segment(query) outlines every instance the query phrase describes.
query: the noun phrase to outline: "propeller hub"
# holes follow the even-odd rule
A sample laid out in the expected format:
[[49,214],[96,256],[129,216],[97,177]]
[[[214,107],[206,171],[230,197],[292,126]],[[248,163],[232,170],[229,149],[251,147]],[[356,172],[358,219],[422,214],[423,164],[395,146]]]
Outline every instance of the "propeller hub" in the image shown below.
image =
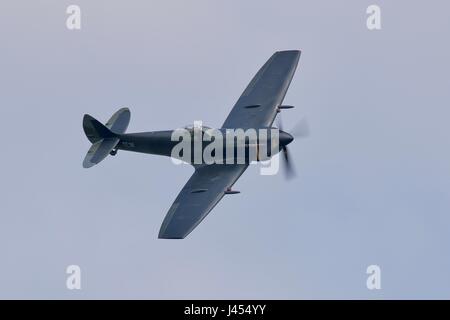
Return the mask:
[[294,140],[294,137],[290,134],[286,132],[280,130],[279,133],[279,137],[280,145],[284,147],[286,146]]

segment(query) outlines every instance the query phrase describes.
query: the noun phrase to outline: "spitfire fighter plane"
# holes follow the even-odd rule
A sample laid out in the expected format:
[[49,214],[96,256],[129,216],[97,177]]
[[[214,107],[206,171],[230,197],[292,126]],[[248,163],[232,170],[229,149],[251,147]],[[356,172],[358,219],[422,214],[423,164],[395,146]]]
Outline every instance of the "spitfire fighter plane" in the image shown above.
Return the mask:
[[[250,160],[247,155],[243,162],[221,163],[195,163],[192,156],[189,162],[194,165],[195,171],[177,197],[166,215],[159,232],[159,238],[168,239],[183,239],[199,224],[225,195],[239,192],[231,189],[234,184],[248,167]],[[281,105],[294,74],[300,57],[300,51],[292,50],[290,51],[280,51],[273,54],[257,73],[242,94],[219,130],[219,133],[229,129],[273,128],[273,123],[279,111],[293,107]],[[83,167],[88,168],[100,162],[108,155],[116,155],[118,150],[124,150],[173,157],[173,148],[179,141],[173,141],[173,130],[138,133],[125,133],[130,120],[130,111],[126,108],[122,108],[115,113],[105,125],[86,114],[83,119],[83,128],[87,137],[92,144],[83,162]],[[288,160],[287,145],[293,141],[293,136],[285,131],[279,130],[276,152],[272,152],[271,156],[281,151],[286,161],[286,165],[290,166]],[[201,130],[206,134],[205,126]],[[236,158],[236,152],[231,153]],[[202,149],[206,146],[202,142]],[[194,128],[185,128],[190,131]]]

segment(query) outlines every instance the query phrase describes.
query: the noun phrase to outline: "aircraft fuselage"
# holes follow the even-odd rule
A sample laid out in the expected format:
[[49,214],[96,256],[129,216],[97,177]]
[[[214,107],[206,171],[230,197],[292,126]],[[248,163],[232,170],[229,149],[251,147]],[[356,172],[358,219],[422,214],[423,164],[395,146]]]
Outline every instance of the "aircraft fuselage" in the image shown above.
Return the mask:
[[[221,129],[215,130],[216,134],[213,138],[200,130],[199,135],[191,134],[189,141],[185,141],[186,148],[180,152],[174,152],[175,148],[180,144],[181,138],[176,136],[176,130],[169,130],[137,133],[121,134],[117,136],[121,139],[116,148],[116,149],[142,153],[166,156],[176,158],[194,164],[198,164],[199,159],[197,155],[201,154],[202,164],[205,160],[203,155],[210,154],[218,160],[223,159],[223,163],[231,163],[230,158],[237,163],[238,159],[243,159],[242,155],[244,154],[246,164],[252,161],[266,160],[277,153],[285,146],[290,143],[293,139],[291,135],[283,131],[272,128],[272,130],[277,130],[276,134],[269,129],[262,128],[268,132],[264,135],[258,134],[254,137],[234,135],[227,135],[227,129]],[[251,150],[253,147],[257,155],[259,151],[264,152],[266,158],[252,157]],[[190,148],[190,157],[183,153]],[[218,145],[217,139],[223,140]],[[215,142],[216,150],[212,147]],[[264,145],[265,149],[260,150]]]

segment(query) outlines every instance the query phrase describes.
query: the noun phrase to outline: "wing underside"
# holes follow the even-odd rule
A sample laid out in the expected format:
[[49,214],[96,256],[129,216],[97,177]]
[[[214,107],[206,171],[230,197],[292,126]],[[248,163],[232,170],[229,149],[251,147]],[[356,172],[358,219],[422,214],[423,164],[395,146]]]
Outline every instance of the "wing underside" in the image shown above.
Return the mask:
[[[240,128],[244,129],[253,128],[270,127],[275,119],[277,111],[285,96],[297,66],[300,56],[300,51],[293,50],[276,52],[261,68],[246,88],[223,124],[221,128]],[[231,187],[246,169],[248,165],[237,165],[216,164],[197,167],[194,173],[183,188],[169,210],[162,224],[159,234],[159,238],[174,239],[184,238],[201,222],[223,197],[227,189]]]
[[277,113],[277,109],[281,104],[285,96],[299,61],[300,55],[300,51],[294,50],[288,51],[281,51],[274,53],[271,57],[261,68],[254,77],[242,94],[230,113],[222,126],[224,128],[240,128],[244,129],[251,128],[270,127],[275,119]]
[[159,234],[159,238],[172,239],[180,239],[184,238],[199,224],[224,196],[226,190],[232,186],[248,166],[244,164],[222,165],[216,164],[197,167],[194,173],[180,192],[168,212],[162,224]]

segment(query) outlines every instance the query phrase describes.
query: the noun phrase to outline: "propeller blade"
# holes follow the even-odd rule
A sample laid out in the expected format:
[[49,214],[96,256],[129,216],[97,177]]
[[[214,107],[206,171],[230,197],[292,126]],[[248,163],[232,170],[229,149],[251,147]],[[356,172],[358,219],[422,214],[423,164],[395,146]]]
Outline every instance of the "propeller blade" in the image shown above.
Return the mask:
[[[281,151],[283,155],[283,170],[285,174],[286,179],[291,179],[296,177],[296,173],[290,156],[288,150],[287,146],[284,146]],[[309,136],[309,127],[308,122],[305,117],[298,121],[291,131],[292,136],[301,138]],[[279,130],[283,131],[283,126],[281,116],[277,116],[277,126]]]
[[282,131],[283,126],[282,123],[281,116],[278,116],[277,119],[277,125],[278,129]]
[[309,125],[307,120],[305,119],[307,118],[303,118],[295,125],[291,131],[291,134],[295,137],[300,137],[300,138],[309,136]]
[[296,175],[295,170],[289,156],[288,148],[286,147],[285,146],[282,150],[284,162],[283,168],[284,167],[285,176],[287,179],[291,179],[295,177]]

